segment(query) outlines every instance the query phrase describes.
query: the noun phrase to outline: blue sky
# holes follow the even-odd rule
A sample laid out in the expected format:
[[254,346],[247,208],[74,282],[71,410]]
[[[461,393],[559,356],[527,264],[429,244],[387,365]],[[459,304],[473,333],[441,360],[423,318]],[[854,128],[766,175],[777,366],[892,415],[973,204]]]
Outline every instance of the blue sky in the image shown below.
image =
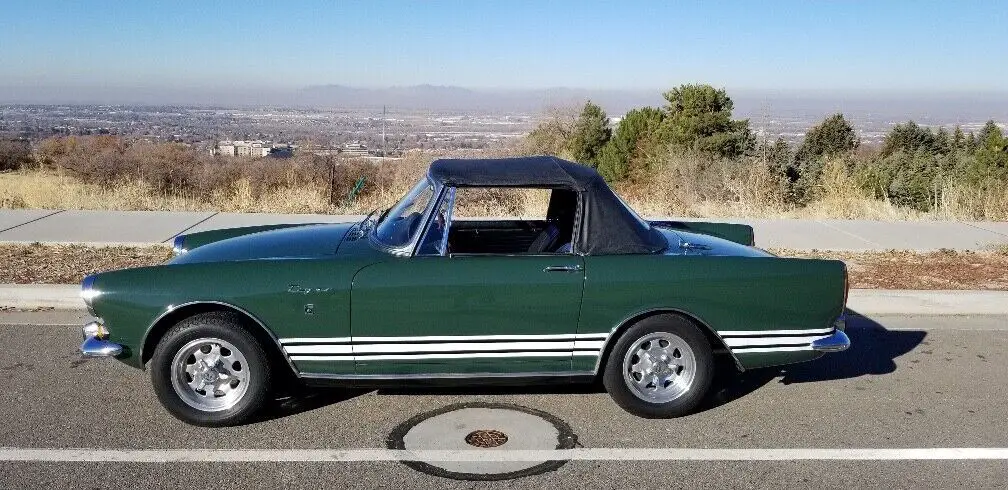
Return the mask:
[[421,2],[389,1],[192,2],[4,0],[4,27],[0,32],[0,86],[66,86],[233,87],[292,88],[321,84],[379,87],[427,83],[482,88],[540,88],[561,86],[594,89],[652,89],[696,80],[735,89],[899,91],[1004,91],[1008,85],[1008,6],[1002,2],[904,1],[715,2],[465,1]]

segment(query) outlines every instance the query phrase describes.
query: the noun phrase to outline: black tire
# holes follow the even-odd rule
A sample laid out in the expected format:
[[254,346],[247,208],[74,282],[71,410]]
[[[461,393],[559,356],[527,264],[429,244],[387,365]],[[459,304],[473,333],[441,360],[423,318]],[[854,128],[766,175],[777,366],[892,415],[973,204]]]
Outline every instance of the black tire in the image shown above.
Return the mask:
[[[269,357],[256,339],[244,326],[239,316],[225,312],[207,312],[184,319],[169,330],[157,345],[150,362],[151,379],[155,391],[161,403],[170,414],[182,421],[194,425],[212,427],[238,425],[246,422],[263,408],[267,400],[272,375]],[[249,376],[244,392],[233,406],[219,411],[205,411],[194,407],[184,401],[172,384],[172,364],[175,356],[185,345],[202,338],[216,338],[231,343],[244,357]]]
[[[620,407],[637,416],[648,418],[666,418],[677,417],[689,414],[703,401],[712,381],[714,373],[714,363],[713,352],[707,339],[698,327],[691,321],[681,316],[672,314],[663,314],[646,318],[633,325],[622,334],[610,352],[606,363],[602,381],[608,393]],[[695,361],[695,372],[693,380],[686,391],[669,401],[661,403],[652,402],[637,396],[627,384],[624,378],[624,360],[629,350],[636,347],[636,342],[649,334],[663,332],[673,334],[684,340],[693,353]]]

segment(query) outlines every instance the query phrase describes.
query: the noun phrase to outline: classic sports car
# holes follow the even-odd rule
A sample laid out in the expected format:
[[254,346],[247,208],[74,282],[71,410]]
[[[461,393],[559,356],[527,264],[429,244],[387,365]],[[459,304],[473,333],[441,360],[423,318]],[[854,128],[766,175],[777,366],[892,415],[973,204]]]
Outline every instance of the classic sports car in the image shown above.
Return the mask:
[[[849,347],[843,316],[847,292],[846,266],[840,261],[779,258],[754,247],[752,227],[736,224],[693,222],[647,222],[636,215],[593,169],[549,156],[500,159],[446,159],[434,161],[425,177],[392,208],[356,223],[271,226],[217,230],[177,237],[174,258],[163,265],[106,272],[85,278],[81,295],[97,320],[83,327],[83,356],[112,357],[141,369],[149,364],[154,390],[169,413],[186,422],[210,426],[242,423],[263,406],[271,390],[292,385],[315,386],[439,381],[482,383],[536,379],[560,383],[600,380],[620,407],[646,418],[685,415],[701,401],[712,382],[714,355],[728,355],[741,370],[810,360]],[[544,219],[453,219],[457,198],[472,188],[530,188],[549,195]]]

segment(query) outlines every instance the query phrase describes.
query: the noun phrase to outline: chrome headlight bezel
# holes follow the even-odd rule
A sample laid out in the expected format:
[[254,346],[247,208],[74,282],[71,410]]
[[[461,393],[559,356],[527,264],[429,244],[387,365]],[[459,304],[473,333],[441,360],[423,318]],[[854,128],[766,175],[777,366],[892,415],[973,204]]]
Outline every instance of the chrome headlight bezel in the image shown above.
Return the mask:
[[89,313],[94,316],[95,314],[93,307],[93,299],[101,295],[101,291],[95,288],[94,284],[98,275],[96,273],[85,277],[81,284],[81,289],[80,296],[85,304]]

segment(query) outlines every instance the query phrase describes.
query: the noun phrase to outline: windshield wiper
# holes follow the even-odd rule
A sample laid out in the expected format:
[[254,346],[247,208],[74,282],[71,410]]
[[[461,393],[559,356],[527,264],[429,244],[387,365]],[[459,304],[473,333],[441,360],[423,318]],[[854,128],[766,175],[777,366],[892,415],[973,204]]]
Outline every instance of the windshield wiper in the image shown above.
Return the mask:
[[378,211],[378,208],[375,208],[375,209],[368,213],[365,217],[360,223],[362,225],[368,222],[373,215]]
[[388,207],[383,211],[377,219],[375,223],[376,225],[385,219],[385,218],[391,209],[391,207]]

